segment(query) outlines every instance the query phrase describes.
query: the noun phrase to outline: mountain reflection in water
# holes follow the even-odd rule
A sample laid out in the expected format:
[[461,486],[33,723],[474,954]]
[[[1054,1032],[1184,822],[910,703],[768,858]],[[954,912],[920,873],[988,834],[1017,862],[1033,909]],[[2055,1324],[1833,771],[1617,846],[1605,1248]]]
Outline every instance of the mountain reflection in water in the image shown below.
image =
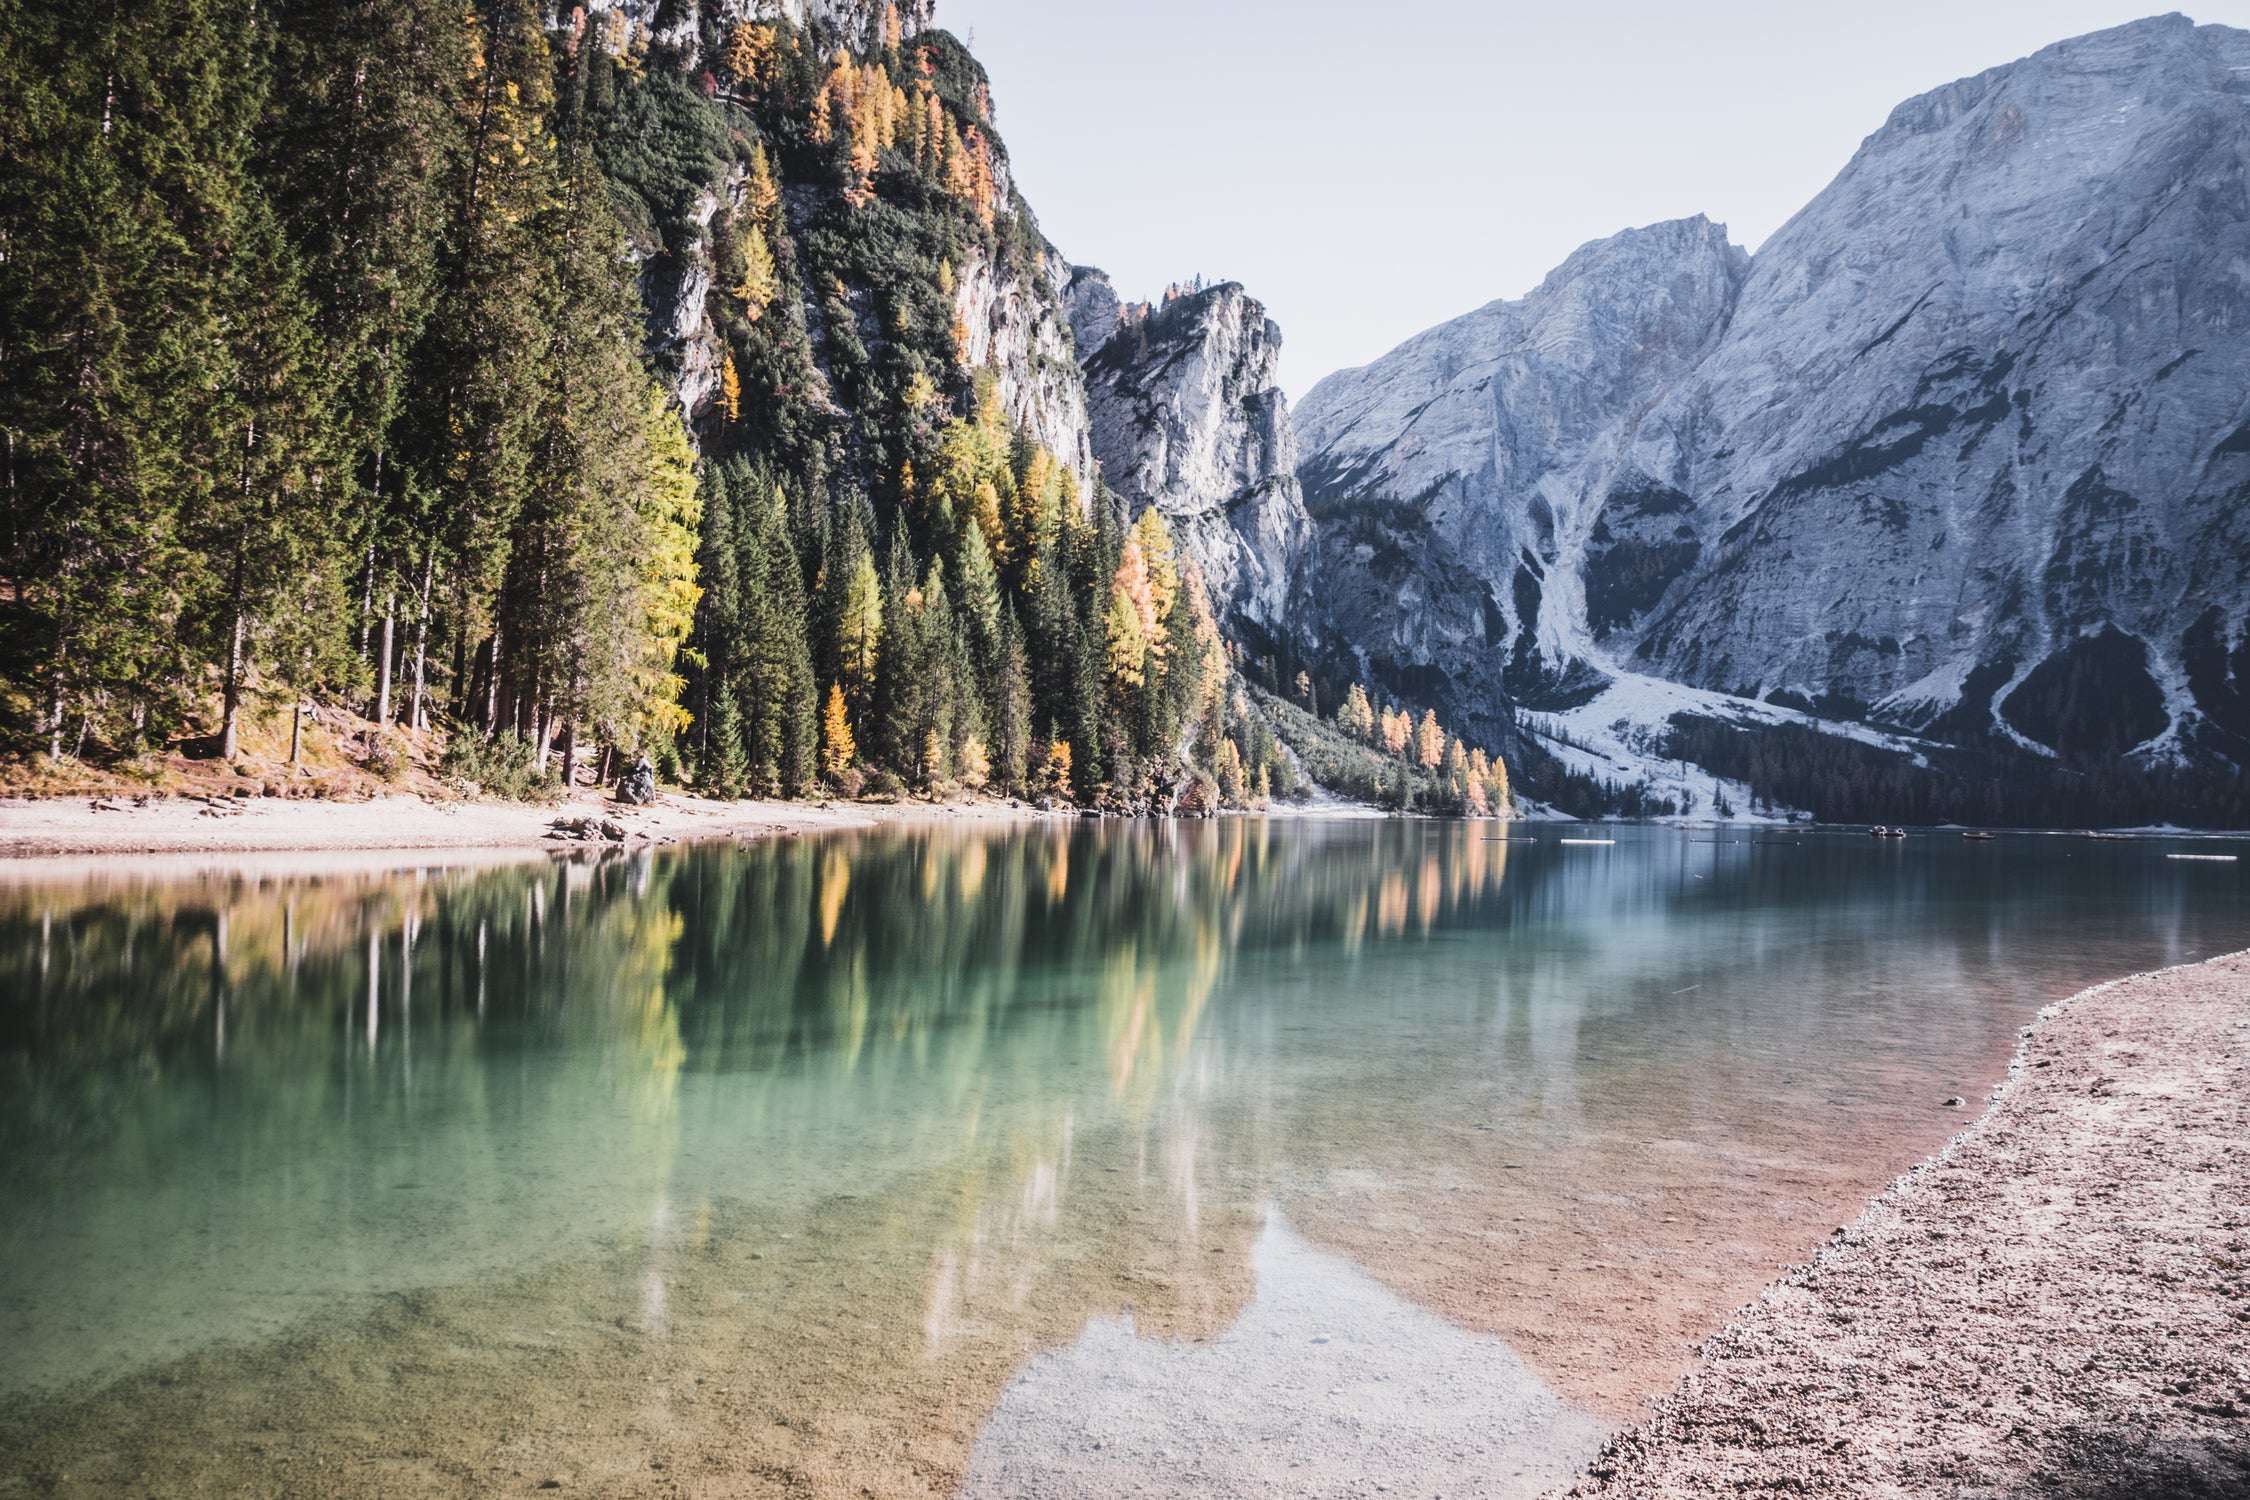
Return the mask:
[[558,1482],[603,1493],[951,1493],[1012,1378],[1123,1317],[1139,1341],[1218,1339],[1251,1302],[1254,1241],[1276,1211],[1309,1249],[1345,1257],[1408,1303],[1513,1347],[1572,1423],[1622,1420],[1679,1376],[1689,1343],[1963,1120],[1936,1101],[1983,1095],[2033,1009],[2096,978],[2244,946],[2250,931],[2235,867],[2167,864],[2161,846],[1800,837],[1785,847],[1701,844],[1668,829],[1623,830],[1614,849],[1496,843],[1491,825],[1232,820],[1209,824],[910,831],[523,866],[310,877],[11,874],[0,909],[0,1484],[82,1493],[448,1494]]

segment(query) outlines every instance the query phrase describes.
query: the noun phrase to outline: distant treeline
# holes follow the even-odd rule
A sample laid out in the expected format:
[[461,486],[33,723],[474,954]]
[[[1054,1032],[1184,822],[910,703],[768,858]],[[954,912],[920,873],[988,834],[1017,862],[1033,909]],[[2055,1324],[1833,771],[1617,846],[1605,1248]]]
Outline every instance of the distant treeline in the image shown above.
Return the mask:
[[2239,772],[2140,766],[2117,760],[2068,763],[1997,745],[1976,750],[1931,746],[1924,767],[1896,751],[1795,725],[1744,727],[1695,716],[1676,715],[1664,753],[1749,786],[1756,804],[1802,810],[1823,821],[1891,824],[2052,827],[2109,827],[2165,824],[2204,828],[2250,828],[2250,782]]

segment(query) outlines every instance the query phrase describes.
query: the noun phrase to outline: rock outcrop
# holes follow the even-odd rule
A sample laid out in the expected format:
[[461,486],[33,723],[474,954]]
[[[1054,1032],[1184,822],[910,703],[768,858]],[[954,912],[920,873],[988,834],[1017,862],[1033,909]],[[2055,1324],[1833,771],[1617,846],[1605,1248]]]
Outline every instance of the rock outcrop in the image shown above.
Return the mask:
[[1560,708],[1628,670],[1968,741],[1993,736],[2063,755],[2250,758],[2250,33],[2170,16],[2069,41],[1902,104],[1825,191],[1749,259],[1702,219],[1633,231],[1582,249],[1529,298],[1486,308],[1316,387],[1299,408],[1307,492],[1319,535],[1298,602],[1308,642],[1474,719],[1509,700]]
[[1126,499],[1135,515],[1152,506],[1162,512],[1183,550],[1199,564],[1220,614],[1235,627],[1274,636],[1282,632],[1309,527],[1295,471],[1297,450],[1286,399],[1275,381],[1281,333],[1238,283],[1168,293],[1162,304],[1121,305],[1103,273],[1080,267],[1065,292],[1082,356],[1093,449],[1108,485]]

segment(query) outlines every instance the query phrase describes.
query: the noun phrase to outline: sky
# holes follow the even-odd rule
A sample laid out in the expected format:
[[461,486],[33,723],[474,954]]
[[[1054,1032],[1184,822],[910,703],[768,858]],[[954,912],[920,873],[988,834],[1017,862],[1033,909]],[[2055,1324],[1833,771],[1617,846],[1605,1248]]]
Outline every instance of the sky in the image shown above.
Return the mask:
[[[2072,36],[2162,12],[2127,0],[1546,0],[1439,0],[1359,6],[1320,0],[938,0],[938,23],[967,39],[992,76],[997,120],[1021,187],[1050,239],[1077,263],[1105,267],[1123,297],[1145,299],[1194,276],[1242,281],[1284,331],[1282,386],[1295,399],[1327,372],[1368,362],[1415,333],[1495,299],[1523,296],[1580,244],[1631,227],[1704,212],[1752,250],[1827,184],[1899,101]],[[2195,19],[2250,28],[2250,0],[2203,0]]]

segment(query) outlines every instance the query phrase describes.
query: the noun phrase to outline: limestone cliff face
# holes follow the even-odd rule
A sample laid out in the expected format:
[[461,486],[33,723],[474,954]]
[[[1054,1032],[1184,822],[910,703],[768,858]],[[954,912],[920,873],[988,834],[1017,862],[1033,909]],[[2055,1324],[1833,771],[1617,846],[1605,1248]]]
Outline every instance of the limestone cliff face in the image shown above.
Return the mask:
[[1086,395],[1061,294],[1070,275],[1065,261],[1050,249],[1044,255],[1037,279],[1022,277],[1011,267],[997,269],[981,253],[971,255],[957,273],[956,312],[966,336],[963,364],[972,369],[995,368],[1002,402],[1011,419],[1070,467],[1090,495],[1096,464],[1090,438]]
[[824,27],[831,36],[859,49],[879,42],[887,4],[896,4],[902,36],[914,35],[934,25],[935,0],[672,0],[588,0],[585,7],[589,19],[597,22],[614,17],[607,27],[597,26],[595,34],[621,53],[650,43],[698,62],[707,34],[722,37],[743,21],[784,18],[800,26],[811,24]]
[[1167,297],[1160,306],[1122,306],[1102,273],[1081,267],[1065,288],[1073,327],[1082,353],[1093,448],[1105,480],[1138,513],[1152,505],[1163,513],[1180,547],[1200,565],[1221,616],[1273,636],[1283,631],[1294,577],[1310,535],[1295,469],[1297,450],[1287,403],[1274,378],[1281,335],[1260,304],[1233,283]]
[[1530,298],[1485,309],[1315,388],[1300,409],[1306,487],[1320,534],[1300,601],[1309,634],[1461,708],[1576,702],[1625,670],[1970,740],[1992,734],[2061,753],[2250,759],[2250,36],[2172,16],[2079,38],[1904,103],[1827,189],[1748,261],[1702,220],[1635,231],[1583,249]]
[[690,219],[695,234],[677,255],[642,252],[642,295],[647,314],[648,348],[659,368],[665,372],[683,411],[692,417],[707,409],[718,393],[722,355],[719,341],[706,316],[713,275],[710,260],[710,229],[721,209],[738,206],[745,173],[739,165],[730,165],[720,184],[698,192]]

